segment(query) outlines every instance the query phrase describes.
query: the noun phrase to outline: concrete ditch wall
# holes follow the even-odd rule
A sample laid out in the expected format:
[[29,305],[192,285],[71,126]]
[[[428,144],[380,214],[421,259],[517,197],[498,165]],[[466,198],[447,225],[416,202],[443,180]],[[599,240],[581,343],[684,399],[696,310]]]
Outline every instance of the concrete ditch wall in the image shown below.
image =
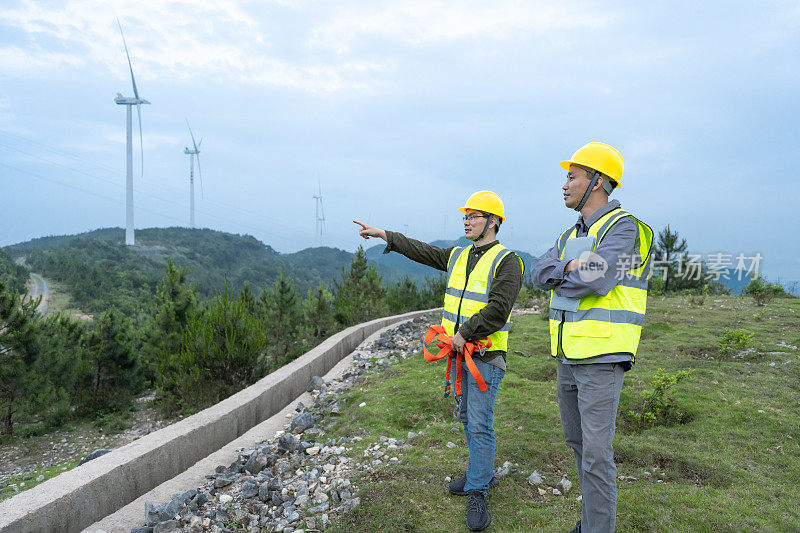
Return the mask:
[[252,385],[217,404],[185,419],[141,438],[0,503],[0,532],[78,532],[160,484],[184,471],[198,461],[233,440],[279,411],[305,389],[312,376],[323,375],[372,333],[386,326],[411,319],[430,311],[419,311],[378,319],[351,327],[332,336],[310,351]]

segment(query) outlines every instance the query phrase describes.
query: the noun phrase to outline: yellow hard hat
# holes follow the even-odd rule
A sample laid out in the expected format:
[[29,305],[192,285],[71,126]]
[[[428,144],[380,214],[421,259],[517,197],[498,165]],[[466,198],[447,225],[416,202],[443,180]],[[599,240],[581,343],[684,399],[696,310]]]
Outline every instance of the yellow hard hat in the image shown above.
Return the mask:
[[479,191],[472,194],[468,199],[464,207],[458,209],[465,214],[468,209],[480,211],[498,216],[503,222],[505,218],[503,202],[496,193],[489,191]]
[[623,172],[623,158],[619,151],[607,144],[599,142],[590,142],[577,150],[569,160],[563,161],[559,165],[567,171],[572,164],[578,165],[596,170],[607,176],[616,182],[615,188],[621,187],[621,179]]

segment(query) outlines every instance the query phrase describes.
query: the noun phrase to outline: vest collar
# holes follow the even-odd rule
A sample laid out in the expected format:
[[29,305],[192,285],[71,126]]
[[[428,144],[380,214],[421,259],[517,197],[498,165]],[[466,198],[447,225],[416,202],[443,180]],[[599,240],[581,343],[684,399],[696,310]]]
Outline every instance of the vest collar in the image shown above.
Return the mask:
[[620,201],[615,199],[610,201],[604,206],[600,208],[596,211],[584,221],[583,216],[580,215],[576,223],[576,227],[580,230],[582,229],[586,231],[596,222],[602,217],[611,211],[620,207]]

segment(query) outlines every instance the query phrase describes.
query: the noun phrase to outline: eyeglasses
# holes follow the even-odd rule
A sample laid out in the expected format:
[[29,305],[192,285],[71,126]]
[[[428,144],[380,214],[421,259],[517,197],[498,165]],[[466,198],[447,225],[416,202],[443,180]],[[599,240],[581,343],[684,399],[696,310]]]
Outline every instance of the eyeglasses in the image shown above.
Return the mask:
[[472,222],[474,219],[479,218],[488,218],[492,215],[488,215],[468,214],[470,215],[465,215],[463,218],[464,221],[467,221]]

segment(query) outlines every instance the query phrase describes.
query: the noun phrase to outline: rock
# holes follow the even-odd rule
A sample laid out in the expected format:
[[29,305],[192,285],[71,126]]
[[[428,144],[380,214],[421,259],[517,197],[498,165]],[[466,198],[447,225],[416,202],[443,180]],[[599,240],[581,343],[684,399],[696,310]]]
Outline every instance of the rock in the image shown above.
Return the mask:
[[358,407],[364,407],[366,406],[366,402],[363,402],[359,404]]
[[155,506],[152,502],[146,500],[145,505],[145,524],[148,526],[155,526],[160,520],[160,512],[159,508]]
[[567,494],[571,490],[572,486],[572,482],[567,479],[566,477],[562,477],[558,483],[556,487],[562,494]]
[[307,408],[302,402],[298,402],[297,407],[296,405],[295,411],[301,413],[307,410]]
[[325,502],[317,506],[308,508],[307,510],[307,514],[311,515],[327,511],[330,507],[330,506],[329,502]]
[[258,483],[254,480],[246,480],[242,485],[242,498],[248,499],[256,497],[259,493],[260,487]]
[[547,491],[544,489],[540,487],[537,489],[540,496],[543,496],[547,494]]
[[533,486],[543,483],[543,479],[539,473],[537,472],[539,471],[534,470],[532,474],[527,478],[528,483]]
[[87,462],[97,458],[101,456],[111,452],[111,449],[97,449],[91,453],[86,457],[80,461],[79,466],[84,464]]
[[219,496],[219,501],[224,504],[230,502],[234,499],[231,495],[227,494],[223,494]]
[[289,433],[284,433],[279,437],[277,447],[279,452],[283,453],[292,452],[298,450],[300,443],[299,439],[293,435]]
[[168,520],[170,521],[165,521],[158,524],[153,528],[153,533],[167,533],[180,532],[182,528],[180,522],[177,520]]
[[221,488],[229,485],[235,480],[235,476],[229,475],[218,475],[214,481],[214,488]]
[[271,491],[281,491],[284,486],[282,479],[278,476],[274,476],[267,482],[267,489]]
[[44,481],[45,478],[44,475],[39,475],[36,480],[37,482],[41,482]]
[[153,527],[149,526],[144,526],[142,527],[136,528],[131,530],[130,533],[153,533]]
[[305,450],[307,454],[313,456],[318,454],[320,450],[320,446],[311,446],[313,447],[309,447]]
[[552,490],[552,494],[556,496],[558,496],[562,495],[561,491],[557,488],[553,488]]
[[318,376],[313,376],[310,381],[306,389],[307,392],[311,392],[316,389],[317,390],[321,389],[324,384],[324,380]]
[[269,457],[265,454],[257,452],[252,454],[244,466],[244,469],[254,475],[260,473],[263,469],[267,467],[269,462]]
[[304,412],[294,419],[291,423],[290,429],[292,433],[297,434],[301,433],[310,428],[314,425],[314,420],[312,414],[309,412]]
[[458,446],[455,443],[451,442],[447,442],[446,445],[447,448],[455,448]]
[[509,474],[512,464],[507,461],[503,463],[503,465],[496,471],[495,475],[496,477],[501,478],[505,477]]

